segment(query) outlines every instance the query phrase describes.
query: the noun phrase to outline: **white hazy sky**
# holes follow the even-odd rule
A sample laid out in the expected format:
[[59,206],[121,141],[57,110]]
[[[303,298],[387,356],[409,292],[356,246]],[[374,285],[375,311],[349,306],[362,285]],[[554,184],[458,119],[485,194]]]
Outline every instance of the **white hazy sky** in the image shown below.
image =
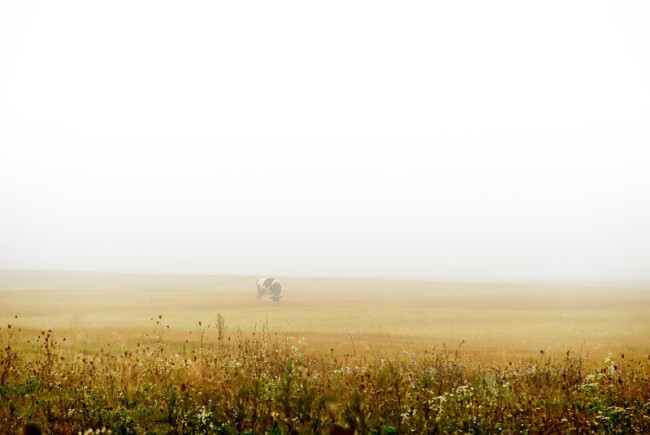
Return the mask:
[[496,279],[650,280],[650,1],[438,2],[330,1],[224,2],[114,1],[0,2],[0,268],[59,269],[147,272]]

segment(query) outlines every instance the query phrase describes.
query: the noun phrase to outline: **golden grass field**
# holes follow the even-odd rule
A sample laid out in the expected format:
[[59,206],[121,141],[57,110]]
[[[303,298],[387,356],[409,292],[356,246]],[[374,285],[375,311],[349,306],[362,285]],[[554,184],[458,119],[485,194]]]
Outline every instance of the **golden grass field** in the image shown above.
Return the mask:
[[2,271],[0,281],[0,433],[25,433],[30,426],[39,433],[100,433],[107,428],[119,434],[360,433],[649,433],[650,421],[650,290],[621,288],[355,279],[282,278],[283,300],[279,303],[256,299],[255,277],[152,275],[93,273]]
[[[52,329],[56,336],[65,336],[72,350],[91,351],[109,343],[118,351],[138,341],[153,340],[161,332],[170,343],[199,340],[199,320],[204,326],[214,324],[218,312],[224,316],[229,334],[239,330],[246,334],[268,327],[271,331],[304,340],[312,352],[391,351],[416,351],[444,346],[455,349],[464,341],[460,351],[474,359],[501,362],[538,355],[542,349],[549,354],[580,350],[599,360],[609,353],[646,357],[650,354],[650,290],[622,288],[385,280],[277,277],[283,284],[283,301],[256,300],[255,277],[116,274],[109,273],[0,271],[0,323],[13,322],[25,336],[42,329]],[[206,329],[205,341],[215,340],[215,336]],[[158,326],[155,322],[160,314],[163,320]]]

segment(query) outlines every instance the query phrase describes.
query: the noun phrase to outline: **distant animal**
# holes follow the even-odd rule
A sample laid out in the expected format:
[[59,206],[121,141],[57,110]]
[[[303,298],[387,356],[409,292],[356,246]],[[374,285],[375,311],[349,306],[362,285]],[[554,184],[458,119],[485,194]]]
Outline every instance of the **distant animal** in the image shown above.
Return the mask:
[[265,294],[270,295],[272,300],[276,302],[279,302],[281,298],[280,294],[282,290],[279,281],[274,278],[273,277],[259,279],[256,284],[258,292],[257,297],[260,301]]

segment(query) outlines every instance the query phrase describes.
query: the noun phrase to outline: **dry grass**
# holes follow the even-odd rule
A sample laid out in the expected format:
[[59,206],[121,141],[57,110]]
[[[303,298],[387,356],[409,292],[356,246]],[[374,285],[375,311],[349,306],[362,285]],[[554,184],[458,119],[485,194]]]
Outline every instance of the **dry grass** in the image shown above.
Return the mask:
[[[283,302],[257,301],[253,277],[204,277],[0,272],[0,345],[0,429],[13,432],[31,421],[53,432],[75,433],[79,430],[109,426],[119,433],[298,432],[322,432],[335,425],[366,433],[463,431],[467,432],[524,431],[541,432],[602,431],[626,432],[650,430],[650,339],[650,291],[603,288],[290,278],[283,279]],[[226,319],[226,332],[219,328],[218,315]]]
[[219,311],[227,318],[230,329],[252,332],[266,325],[272,330],[308,340],[313,350],[329,350],[332,346],[347,351],[354,341],[359,348],[367,347],[377,350],[421,350],[444,344],[454,346],[464,340],[463,352],[476,359],[502,362],[516,358],[535,355],[542,349],[549,353],[560,353],[581,348],[600,360],[609,352],[646,357],[650,351],[650,290],[519,285],[475,284],[377,280],[282,278],[284,299],[280,304],[255,299],[255,279],[251,277],[193,276],[157,276],[83,273],[42,273],[0,272],[0,319],[3,323],[18,313],[23,329],[53,329],[72,338],[83,337],[85,343],[114,342],[128,344],[148,333],[151,317],[161,314],[180,341],[184,333],[194,330],[198,321],[212,323]]

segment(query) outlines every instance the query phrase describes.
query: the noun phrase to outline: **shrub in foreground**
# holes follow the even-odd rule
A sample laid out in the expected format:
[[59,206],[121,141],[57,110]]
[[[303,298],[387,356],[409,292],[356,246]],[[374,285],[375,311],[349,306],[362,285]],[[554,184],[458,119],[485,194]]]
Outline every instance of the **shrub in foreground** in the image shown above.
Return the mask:
[[457,352],[435,351],[417,354],[384,355],[369,352],[363,355],[309,354],[306,344],[272,333],[226,336],[222,321],[216,343],[187,343],[181,348],[161,339],[154,343],[138,344],[118,355],[101,350],[89,355],[76,354],[56,340],[51,331],[42,331],[30,344],[36,343],[35,353],[15,352],[10,327],[6,331],[0,359],[0,433],[20,432],[26,424],[35,424],[48,433],[75,433],[107,428],[114,434],[145,433],[326,433],[335,426],[362,433],[496,433],[503,432],[556,433],[561,432],[650,433],[650,362],[607,358],[598,370],[586,371],[584,355],[568,353],[560,359],[546,356],[506,365],[485,367],[475,362],[462,360]]

